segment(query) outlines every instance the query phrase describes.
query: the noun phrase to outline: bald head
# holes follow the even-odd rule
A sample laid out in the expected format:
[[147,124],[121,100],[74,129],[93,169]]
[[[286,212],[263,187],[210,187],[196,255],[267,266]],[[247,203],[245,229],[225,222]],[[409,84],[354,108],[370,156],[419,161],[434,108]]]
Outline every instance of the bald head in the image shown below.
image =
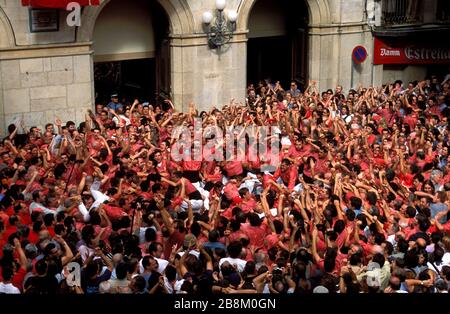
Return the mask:
[[39,233],[39,238],[41,241],[44,240],[50,239],[51,236],[50,235],[49,231],[45,229],[46,230],[41,230]]
[[421,247],[425,248],[427,245],[426,240],[422,238],[418,238],[416,241],[417,245],[420,247]]
[[116,265],[120,262],[122,261],[123,257],[124,256],[120,253],[117,253],[113,255],[112,260],[113,264]]
[[395,290],[399,290],[401,286],[401,281],[399,277],[395,276],[391,276],[391,279],[390,277],[389,283],[392,289]]

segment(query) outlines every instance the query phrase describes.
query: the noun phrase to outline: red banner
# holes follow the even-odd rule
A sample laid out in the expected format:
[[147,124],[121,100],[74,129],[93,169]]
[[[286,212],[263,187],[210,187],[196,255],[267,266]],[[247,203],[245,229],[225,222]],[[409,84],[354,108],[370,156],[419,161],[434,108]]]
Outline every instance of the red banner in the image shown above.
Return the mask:
[[376,64],[446,64],[450,63],[450,48],[448,47],[443,48],[437,47],[428,47],[417,45],[389,45],[378,38],[375,37],[374,46],[374,58],[373,63]]
[[95,6],[100,4],[100,0],[21,0],[23,6],[29,6],[35,8],[49,8],[62,9],[66,9],[68,4],[72,2],[75,2],[80,4],[80,6]]

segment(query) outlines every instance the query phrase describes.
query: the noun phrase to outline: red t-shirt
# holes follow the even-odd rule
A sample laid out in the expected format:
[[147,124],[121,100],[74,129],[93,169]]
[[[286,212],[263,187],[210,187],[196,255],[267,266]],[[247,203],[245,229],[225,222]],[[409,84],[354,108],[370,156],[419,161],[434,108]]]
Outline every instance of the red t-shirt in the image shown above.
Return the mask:
[[188,179],[184,178],[185,182],[185,191],[186,195],[188,195],[197,191],[198,191],[197,189]]
[[178,247],[182,246],[184,241],[185,233],[180,233],[179,230],[175,229],[174,231],[169,237],[166,241],[164,249],[164,257],[162,258],[168,259],[170,256],[172,250],[172,246],[175,245]]
[[273,179],[276,180],[281,177],[282,181],[283,179],[284,184],[286,184],[291,191],[294,189],[296,181],[298,176],[298,172],[296,166],[292,165],[284,172],[281,171],[281,168],[278,168],[274,174]]
[[251,226],[249,223],[241,224],[241,230],[246,234],[249,239],[250,245],[255,247],[256,248],[260,248],[264,247],[264,240],[266,236],[269,232],[268,227],[266,222],[265,221],[259,226]]
[[228,177],[231,177],[242,174],[243,172],[242,162],[240,161],[229,161],[228,163],[227,161],[224,167],[224,168],[227,172]]
[[201,169],[202,161],[184,161],[183,164],[183,170],[188,171],[197,171]]

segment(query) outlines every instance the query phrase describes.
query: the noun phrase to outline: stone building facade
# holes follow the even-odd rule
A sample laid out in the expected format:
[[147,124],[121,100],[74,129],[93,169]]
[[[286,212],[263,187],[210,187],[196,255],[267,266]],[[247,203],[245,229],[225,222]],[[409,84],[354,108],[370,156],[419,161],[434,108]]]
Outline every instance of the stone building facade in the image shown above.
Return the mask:
[[[20,0],[0,0],[0,129],[2,133],[10,123],[18,123],[22,118],[28,127],[35,125],[43,127],[46,122],[53,121],[57,117],[63,120],[83,121],[86,110],[93,107],[95,100],[94,77],[94,65],[96,60],[95,29],[102,11],[119,1],[124,7],[133,5],[133,1],[117,0],[102,0],[98,6],[83,6],[79,28],[66,25],[67,10],[59,10],[59,30],[55,32],[31,32],[29,8],[22,5]],[[167,39],[169,54],[168,64],[169,92],[179,110],[184,110],[191,100],[203,109],[219,106],[234,98],[239,101],[244,101],[247,87],[247,46],[251,30],[249,26],[253,8],[260,0],[228,0],[226,9],[235,11],[238,15],[234,35],[226,50],[219,54],[208,46],[202,16],[205,10],[215,11],[215,0],[151,0],[158,3],[166,15],[169,25]],[[383,81],[383,65],[373,65],[374,26],[377,22],[377,14],[381,0],[294,0],[304,1],[307,12],[299,12],[307,17],[305,54],[306,58],[305,69],[307,79],[317,80],[320,89],[333,88],[339,83],[347,89],[357,84],[376,85]],[[358,45],[364,46],[368,52],[367,60],[355,68],[351,58],[353,48]],[[125,20],[133,20],[135,17],[117,14],[113,24],[105,24],[103,32],[108,32],[108,25],[120,25]],[[271,10],[262,10],[267,25],[271,25]],[[115,32],[104,35],[114,40]],[[405,69],[398,69],[400,74]]]

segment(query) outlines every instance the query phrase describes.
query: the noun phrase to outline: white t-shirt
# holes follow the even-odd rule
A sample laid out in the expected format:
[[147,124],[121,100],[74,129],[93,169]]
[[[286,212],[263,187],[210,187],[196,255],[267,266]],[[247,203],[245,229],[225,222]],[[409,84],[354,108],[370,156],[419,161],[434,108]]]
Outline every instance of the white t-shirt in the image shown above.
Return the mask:
[[250,193],[254,193],[254,188],[256,184],[260,184],[262,183],[258,180],[256,175],[250,172],[246,175],[252,179],[245,180],[240,186],[239,189],[246,188],[248,189]]
[[292,144],[292,143],[289,138],[288,136],[283,136],[281,140],[282,147],[283,146],[291,146]]
[[9,294],[20,294],[20,290],[11,283],[7,284],[5,284],[2,282],[0,282],[0,293]]
[[432,270],[433,271],[437,274],[439,275],[439,271],[440,273],[442,269],[442,267],[445,265],[442,263],[438,265],[435,263],[433,264],[429,262],[427,264],[428,269]]
[[[125,121],[125,125],[127,126],[131,124],[131,120],[129,118],[122,114],[119,114],[119,116],[121,119]],[[119,125],[120,123],[119,119],[115,116],[112,119],[113,123],[114,121],[116,125]]]
[[228,262],[232,265],[236,265],[237,269],[239,272],[243,272],[246,264],[246,261],[239,258],[236,258],[226,257],[219,260],[219,268],[221,267],[224,262]]
[[85,245],[81,245],[78,250],[80,253],[81,258],[83,263],[89,258],[89,256],[93,255],[95,252],[95,250]]
[[448,252],[444,254],[442,260],[443,265],[445,265],[450,266],[450,252]]
[[[167,260],[162,259],[154,257],[154,258],[158,263],[158,268],[157,272],[163,275],[164,271],[169,263]],[[139,269],[141,275],[144,271],[144,268],[142,264],[142,258],[139,262]]]

